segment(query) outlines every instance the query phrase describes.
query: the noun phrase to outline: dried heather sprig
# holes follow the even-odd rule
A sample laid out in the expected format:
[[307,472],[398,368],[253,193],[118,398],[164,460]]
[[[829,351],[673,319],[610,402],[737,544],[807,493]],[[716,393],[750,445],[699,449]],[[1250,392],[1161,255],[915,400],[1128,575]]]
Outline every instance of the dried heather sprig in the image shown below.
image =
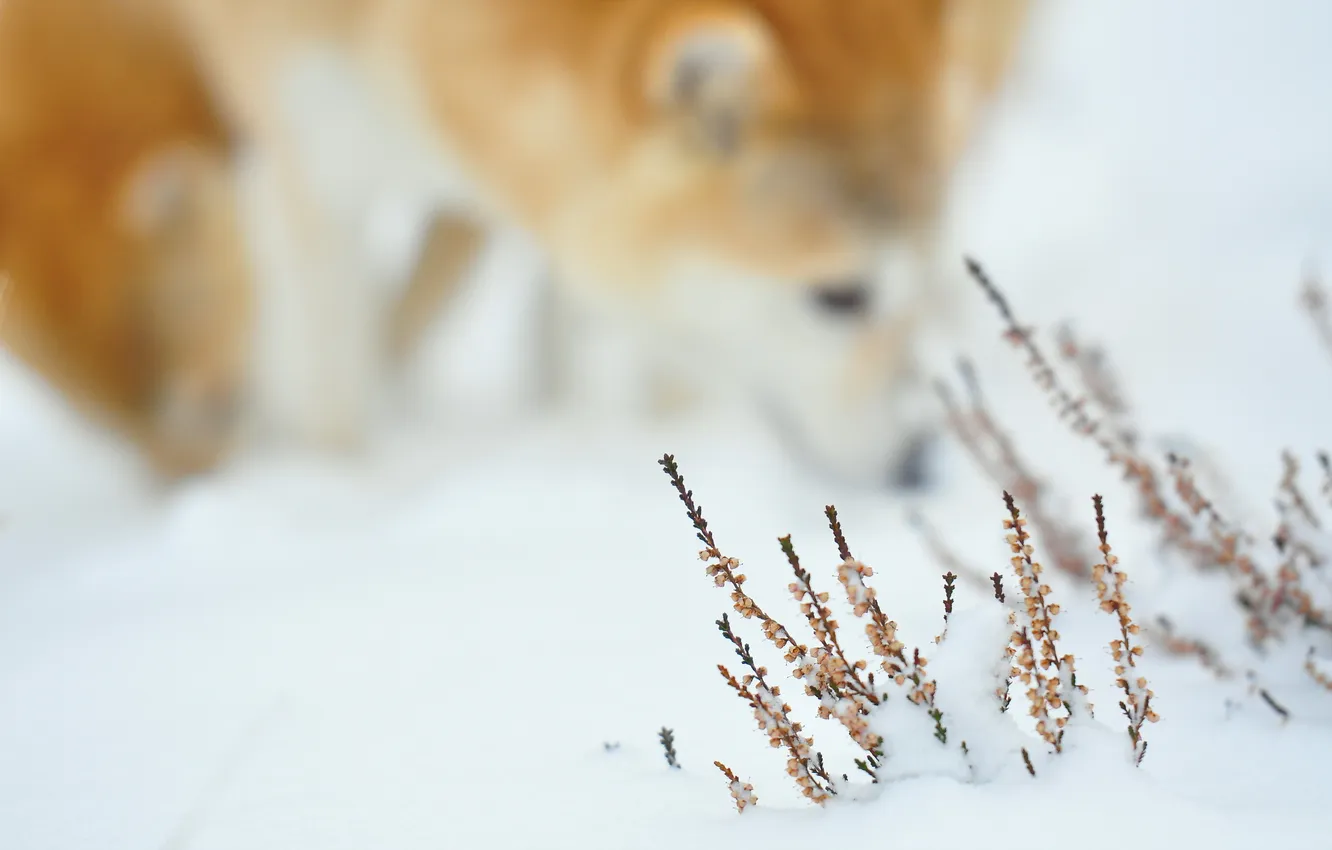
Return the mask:
[[[837,641],[835,621],[826,605],[828,595],[815,592],[787,537],[781,542],[798,580],[791,587],[820,643],[813,651],[796,641],[787,628],[765,613],[744,589],[746,577],[739,572],[739,560],[723,555],[671,454],[659,461],[679,495],[705,549],[699,555],[708,564],[706,571],[718,587],[730,586],[733,608],[744,617],[759,619],[764,636],[783,653],[785,661],[793,666],[793,675],[804,684],[806,694],[820,701],[819,716],[836,718],[845,727],[853,740],[878,761],[882,739],[870,731],[865,717],[879,700],[871,678],[867,683],[858,676],[867,664],[848,662]],[[812,750],[812,741],[801,734],[802,725],[790,719],[790,706],[781,700],[779,687],[767,685],[765,670],[754,663],[748,646],[735,636],[726,615],[716,623],[751,672],[739,681],[722,667],[723,678],[752,708],[762,730],[769,734],[771,744],[788,750],[788,771],[806,796],[820,805],[836,792],[831,779],[822,767],[822,756]],[[830,523],[841,549],[847,548],[833,509],[829,508]]]
[[[808,649],[796,641],[785,627],[765,613],[744,590],[745,576],[738,572],[740,564],[738,560],[722,554],[691,491],[687,488],[673,456],[667,454],[659,461],[686,507],[688,515],[705,547],[698,557],[708,563],[705,571],[718,587],[730,586],[733,608],[746,619],[755,618],[761,621],[763,634],[777,649],[783,650],[785,661],[796,666],[796,677],[802,680],[809,694],[822,701],[827,686],[815,677],[800,675],[811,664]],[[723,634],[735,644],[743,660],[748,654],[748,647],[731,633],[728,617],[717,622]],[[798,737],[787,744],[793,759],[805,759]],[[768,708],[766,684],[762,684],[755,710]],[[801,783],[802,790],[816,797],[828,791],[811,790]],[[810,766],[804,765],[798,772],[800,776],[811,774]],[[779,709],[785,704],[775,700],[771,704]],[[755,672],[759,668],[747,663]]]
[[1281,718],[1282,723],[1288,722],[1292,714],[1286,707],[1274,698],[1270,691],[1263,687],[1256,671],[1250,670],[1245,673],[1249,681],[1249,693],[1258,695],[1268,707]]
[[[897,623],[886,618],[879,604],[875,591],[864,582],[873,575],[873,569],[852,557],[834,505],[824,509],[840,555],[845,555],[838,567],[838,579],[844,588],[855,615],[860,618],[869,617],[864,630],[873,650],[882,660],[881,665],[899,687],[911,683],[908,700],[924,708],[935,723],[935,737],[946,743],[946,729],[943,723],[943,714],[935,705],[936,682],[927,677],[925,658],[916,649],[909,663],[905,651],[905,645],[896,638]],[[869,674],[869,691],[874,691],[874,678]],[[791,585],[793,593],[797,591],[796,585]]]
[[1310,273],[1306,275],[1300,294],[1301,303],[1313,323],[1320,341],[1329,354],[1332,354],[1332,314],[1329,313],[1327,293],[1317,275]]
[[838,566],[838,579],[845,589],[849,603],[856,617],[871,616],[865,628],[871,647],[875,654],[884,659],[882,663],[883,669],[894,677],[901,675],[907,664],[904,652],[905,646],[896,636],[897,623],[886,618],[878,603],[874,589],[865,583],[865,579],[872,577],[874,573],[872,568],[858,560],[847,559]]
[[936,681],[927,678],[926,659],[920,652],[919,648],[915,648],[913,652],[911,671],[907,678],[915,685],[908,698],[913,702],[925,706],[928,716],[934,721],[934,737],[942,744],[947,744],[947,729],[943,722],[943,712],[935,705]]
[[[1273,541],[1282,559],[1277,568],[1276,586],[1271,605],[1289,610],[1305,625],[1332,631],[1332,616],[1328,609],[1332,604],[1326,575],[1322,568],[1327,564],[1328,554],[1321,549],[1326,545],[1321,523],[1298,482],[1299,464],[1294,454],[1283,452],[1283,475],[1279,485],[1277,507],[1281,520]],[[1315,600],[1313,590],[1319,590],[1322,600]]]
[[943,575],[944,591],[944,597],[943,601],[944,613],[944,624],[941,633],[935,637],[935,644],[941,644],[947,634],[949,619],[952,613],[954,588],[957,577],[955,573],[949,571]]
[[663,747],[666,760],[670,768],[680,769],[677,752],[674,747],[674,734],[673,730],[663,726],[658,735],[659,740]]
[[789,589],[805,617],[819,644],[795,667],[794,676],[806,684],[806,693],[819,699],[819,716],[825,719],[834,718],[844,726],[853,740],[868,753],[878,753],[882,743],[881,737],[871,732],[865,718],[881,700],[874,688],[873,674],[862,680],[861,675],[868,665],[864,660],[848,661],[838,636],[838,624],[828,606],[829,594],[815,592],[810,574],[802,567],[789,535],[778,540],[797,580],[789,585]]
[[825,508],[825,515],[829,523],[829,528],[832,533],[838,550],[839,556],[843,561],[851,560],[852,556],[839,519],[835,506],[828,504]]
[[968,257],[965,261],[968,272],[1000,314],[1005,326],[1004,337],[1027,354],[1028,368],[1039,388],[1048,394],[1060,420],[1067,421],[1075,431],[1090,436],[1098,436],[1101,424],[1086,413],[1086,399],[1074,396],[1064,388],[1048,360],[1032,340],[1031,329],[1020,326],[1006,299],[998,289],[978,262]]
[[[1222,519],[1211,502],[1200,493],[1187,462],[1172,455],[1163,476],[1135,448],[1136,431],[1124,425],[1110,430],[1086,411],[1086,400],[1067,392],[1028,329],[1019,326],[1008,302],[979,264],[968,258],[967,270],[999,313],[1005,325],[1004,337],[1024,351],[1031,374],[1075,432],[1091,439],[1105,452],[1108,462],[1123,469],[1126,480],[1135,485],[1143,513],[1163,530],[1163,543],[1184,553],[1199,569],[1224,569],[1232,580],[1252,644],[1259,647],[1284,634],[1292,623],[1332,627],[1332,617],[1320,618],[1321,610],[1301,585],[1299,565],[1269,565],[1264,570],[1253,551],[1253,540]],[[1102,357],[1089,361],[1066,330],[1061,339],[1061,352],[1075,365],[1093,400],[1099,403],[1107,417],[1113,418],[1123,413],[1122,397],[1105,378],[1109,375]],[[1306,284],[1306,306],[1316,315],[1326,316],[1326,301],[1316,280]],[[1188,509],[1185,513],[1169,507],[1160,482],[1167,476],[1173,481],[1175,492]],[[1165,641],[1163,646],[1184,650],[1207,662],[1191,641]],[[1332,497],[1332,475],[1328,475],[1327,492]],[[1277,576],[1276,587],[1268,576]],[[1204,526],[1195,530],[1195,521]]]
[[916,650],[912,658],[908,659],[904,645],[896,636],[897,624],[886,617],[880,607],[874,590],[864,582],[873,575],[873,569],[857,560],[845,560],[838,566],[838,578],[846,590],[848,599],[857,617],[869,616],[865,630],[874,653],[882,659],[881,666],[893,679],[896,685],[903,687],[910,683],[908,699],[915,704],[923,706],[936,723],[935,735],[942,741],[946,736],[942,721],[942,714],[935,706],[936,683],[926,677],[926,659]]
[[755,663],[749,646],[734,634],[727,616],[723,615],[716,623],[721,633],[733,646],[742,663],[750,671],[738,680],[723,664],[717,667],[724,680],[751,708],[759,727],[768,737],[770,745],[775,748],[785,748],[788,754],[787,769],[804,796],[821,805],[836,793],[831,779],[822,767],[822,756],[813,750],[813,738],[804,736],[802,725],[790,717],[791,708],[781,697],[780,688],[769,684],[766,679],[767,670]]
[[1300,468],[1298,459],[1289,451],[1283,451],[1282,455],[1283,473],[1278,486],[1282,499],[1283,512],[1293,512],[1311,527],[1315,529],[1321,528],[1321,523],[1298,483]]
[[[999,709],[1001,713],[1006,713],[1011,705],[1011,697],[1010,690],[1014,675],[1013,669],[1010,667],[1008,674],[1004,677],[1002,686],[995,688],[995,695],[999,705]],[[1013,649],[1010,643],[1008,649]]]
[[1320,489],[1320,493],[1327,503],[1332,504],[1332,457],[1326,452],[1319,452],[1318,457],[1319,463],[1323,473],[1323,479]]
[[[1276,634],[1280,624],[1273,619],[1271,605],[1272,591],[1238,532],[1222,523],[1209,502],[1199,494],[1186,465],[1173,461],[1165,474],[1160,473],[1121,433],[1111,432],[1087,412],[1085,399],[1074,397],[1062,384],[1028,329],[1019,326],[1010,305],[980,265],[968,257],[966,266],[970,275],[998,311],[1005,326],[1004,337],[1024,351],[1029,369],[1037,385],[1048,395],[1060,416],[1074,432],[1097,443],[1111,465],[1120,468],[1137,493],[1142,514],[1161,529],[1163,545],[1184,553],[1200,569],[1218,566],[1225,568],[1235,584],[1238,604],[1245,610],[1246,626],[1252,641],[1260,646]],[[1175,490],[1190,508],[1187,512],[1176,511],[1168,504],[1161,485],[1167,474],[1174,479]],[[1162,642],[1171,651],[1183,650],[1205,662],[1209,657],[1196,651],[1197,643],[1181,640]],[[1194,519],[1201,519],[1208,527],[1200,533],[1194,529]],[[1212,669],[1225,669],[1213,662]]]
[[1214,673],[1218,679],[1227,679],[1235,674],[1221,661],[1218,654],[1207,644],[1199,640],[1180,636],[1176,632],[1173,624],[1166,616],[1157,615],[1154,632],[1154,644],[1173,655],[1195,657],[1204,668]]
[[731,598],[734,609],[746,619],[756,618],[761,622],[764,635],[778,650],[784,650],[785,660],[791,664],[807,657],[808,649],[797,642],[787,629],[764,612],[743,588],[747,576],[738,572],[740,560],[721,554],[701,510],[694,501],[692,491],[687,488],[673,456],[667,454],[659,461],[687,509],[688,515],[705,547],[699,554],[699,558],[708,564],[705,571],[717,587],[732,587]]
[[[1049,710],[1059,706],[1052,704],[1050,682],[1038,665],[1027,627],[1023,626],[1013,631],[1008,648],[1011,664],[1009,683],[1015,678],[1027,687],[1026,694],[1030,703],[1029,715],[1035,719],[1037,731],[1056,752],[1062,752],[1062,727],[1066,721],[1066,717],[1053,718]],[[1005,691],[1004,710],[1008,704],[1008,699]]]
[[1325,690],[1332,691],[1332,675],[1319,668],[1316,662],[1315,650],[1311,647],[1307,655],[1303,667],[1312,680]]
[[1021,749],[1021,755],[1028,773],[1033,777],[1037,776],[1027,749],[1025,747]]
[[[1059,605],[1046,601],[1053,590],[1041,580],[1042,565],[1033,559],[1034,549],[1023,518],[1011,493],[1004,492],[1004,501],[1009,515],[1003,522],[1013,556],[1010,560],[1023,594],[1023,605],[1027,626],[1013,632],[1013,645],[1019,668],[1014,671],[1024,684],[1029,685],[1028,696],[1032,704],[1031,715],[1037,719],[1037,731],[1053,745],[1056,752],[1062,751],[1063,728],[1087,689],[1076,684],[1073,655],[1059,653],[1057,642],[1060,636],[1052,621],[1060,610]],[[1063,709],[1064,716],[1054,717],[1048,712]],[[1053,719],[1054,728],[1048,726],[1047,719]]]
[[1139,436],[1137,429],[1128,419],[1129,406],[1103,350],[1100,346],[1086,345],[1078,340],[1070,325],[1066,323],[1056,329],[1056,342],[1060,357],[1074,367],[1081,385],[1106,418],[1116,440],[1122,445],[1136,446]]
[[663,468],[686,507],[688,517],[695,528],[698,538],[706,547],[699,559],[704,560],[721,560],[722,556],[716,545],[714,537],[709,529],[700,507],[694,502],[692,491],[686,489],[684,481],[673,455],[666,454],[658,462]]
[[1104,452],[1109,463],[1123,470],[1125,479],[1135,485],[1143,515],[1161,524],[1165,542],[1187,551],[1193,549],[1189,523],[1186,517],[1170,509],[1161,491],[1160,478],[1152,464],[1145,460],[1133,447],[1105,433],[1101,423],[1087,412],[1085,399],[1074,396],[1060,383],[1054,369],[1033,339],[1030,330],[1019,326],[1008,302],[977,261],[967,257],[966,266],[969,274],[996,308],[1005,324],[1003,337],[1022,350],[1026,356],[1028,368],[1037,386],[1047,394],[1061,421],[1065,421],[1074,433],[1091,439]]
[[1044,509],[1044,497],[1049,488],[1035,475],[1029,463],[1021,456],[1009,434],[994,420],[984,399],[973,367],[969,361],[961,360],[957,366],[969,403],[964,412],[944,383],[936,381],[936,391],[946,411],[950,427],[984,473],[1001,488],[1011,491],[1025,505],[1032,524],[1039,532],[1057,569],[1079,578],[1088,577],[1091,559],[1072,528]]
[[742,814],[746,807],[756,806],[759,798],[753,792],[753,786],[748,783],[742,783],[726,765],[719,761],[714,761],[714,765],[722,772],[728,782],[728,790],[737,807],[738,812]]
[[[1015,654],[1011,641],[1005,648],[1005,654],[1002,658],[1007,660],[1007,672],[1003,679],[1002,685],[996,688],[994,693],[998,702],[1000,713],[1006,713],[1011,705],[1011,699],[1010,690],[1013,679],[1018,673],[1014,668],[1012,664]],[[1001,573],[995,572],[990,578],[995,600],[1001,604],[1008,606],[1003,584],[1003,579]],[[1008,622],[1013,626],[1015,622],[1015,615],[1010,611]]]
[[1128,576],[1118,568],[1118,558],[1111,552],[1105,520],[1102,496],[1093,496],[1099,546],[1103,561],[1093,567],[1093,578],[1102,610],[1117,616],[1121,638],[1111,641],[1110,645],[1117,685],[1125,692],[1125,699],[1118,704],[1128,721],[1128,731],[1135,764],[1140,764],[1148,746],[1141,732],[1144,721],[1156,723],[1160,718],[1150,706],[1154,693],[1147,687],[1147,680],[1136,673],[1136,659],[1142,655],[1143,647],[1133,642],[1140,630],[1131,617],[1131,607],[1122,593]]
[[855,766],[868,776],[876,785],[878,781],[877,769],[882,765],[883,759],[882,753],[868,752],[864,758],[857,758],[853,759]]
[[1176,493],[1194,516],[1204,521],[1210,539],[1195,541],[1194,551],[1204,557],[1199,566],[1225,569],[1235,585],[1237,600],[1248,615],[1246,624],[1251,642],[1260,648],[1269,640],[1278,635],[1280,627],[1273,617],[1281,604],[1274,598],[1274,588],[1253,557],[1251,538],[1223,518],[1212,503],[1199,490],[1188,460],[1172,453],[1167,456],[1169,473],[1174,482]]
[[[778,540],[796,579],[789,587],[818,643],[813,650],[797,642],[786,628],[763,611],[744,589],[746,577],[739,572],[739,560],[723,555],[671,454],[658,461],[672,482],[702,543],[701,559],[707,563],[706,572],[718,587],[730,587],[733,608],[745,618],[759,619],[765,637],[779,649],[808,694],[819,701],[819,717],[838,720],[867,754],[854,762],[875,781],[883,758],[882,737],[870,731],[867,716],[884,699],[865,660],[849,660],[841,644],[828,593],[815,590],[810,573],[802,567],[789,535]],[[715,622],[748,671],[738,677],[721,664],[717,667],[725,683],[749,704],[760,729],[773,747],[787,750],[787,769],[805,796],[820,805],[837,794],[836,783],[825,769],[823,759],[782,698],[779,687],[769,684],[767,670],[756,663],[749,645],[735,634],[727,614]],[[852,556],[833,505],[825,511],[841,560],[837,574],[858,617],[868,617],[866,632],[882,666],[899,687],[909,687],[908,700],[922,707],[934,722],[935,738],[946,744],[947,730],[935,701],[936,682],[927,676],[927,660],[916,648],[908,659],[904,646],[896,637],[896,624],[885,617],[873,590],[864,582],[874,572]],[[951,613],[954,574],[946,578],[945,614]]]

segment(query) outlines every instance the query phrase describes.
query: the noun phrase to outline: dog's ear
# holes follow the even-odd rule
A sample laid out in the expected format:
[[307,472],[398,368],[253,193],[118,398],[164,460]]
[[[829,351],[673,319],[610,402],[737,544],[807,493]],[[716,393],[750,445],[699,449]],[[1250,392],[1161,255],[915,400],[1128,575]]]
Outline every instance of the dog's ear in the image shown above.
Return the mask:
[[947,110],[944,131],[944,148],[948,162],[956,160],[970,143],[984,117],[986,105],[997,96],[1008,81],[1025,37],[1031,15],[1031,0],[945,0],[941,14],[948,66]]
[[121,196],[121,213],[126,224],[137,233],[144,235],[161,235],[170,230],[188,227],[197,208],[199,176],[207,161],[207,155],[190,147],[180,146],[153,155],[138,166],[125,183]]
[[741,142],[745,126],[762,106],[766,87],[777,62],[775,42],[765,22],[749,8],[720,4],[679,15],[662,27],[649,47],[646,85],[649,101],[662,112],[682,118],[706,143],[722,154],[733,152]]

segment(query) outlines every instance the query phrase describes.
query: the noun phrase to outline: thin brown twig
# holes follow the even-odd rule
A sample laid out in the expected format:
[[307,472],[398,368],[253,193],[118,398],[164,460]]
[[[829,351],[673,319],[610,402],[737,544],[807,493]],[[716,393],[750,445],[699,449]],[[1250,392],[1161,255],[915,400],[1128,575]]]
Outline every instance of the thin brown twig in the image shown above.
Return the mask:
[[990,479],[1003,489],[1010,491],[1026,506],[1026,512],[1057,569],[1081,579],[1090,575],[1091,558],[1080,543],[1080,535],[1046,509],[1044,498],[1049,488],[1032,470],[1031,466],[1018,450],[1010,435],[995,421],[983,396],[973,365],[964,359],[959,361],[958,371],[969,402],[964,410],[944,384],[936,381],[936,391],[945,409],[949,422],[960,442]]
[[1329,355],[1332,355],[1332,312],[1329,308],[1329,301],[1327,292],[1318,276],[1310,271],[1305,277],[1301,290],[1300,297],[1301,304],[1309,316],[1321,343]]
[[1155,693],[1147,687],[1147,680],[1136,672],[1137,660],[1143,653],[1142,646],[1133,642],[1141,630],[1131,617],[1131,608],[1124,594],[1127,577],[1118,567],[1118,558],[1113,553],[1109,544],[1102,496],[1093,495],[1093,501],[1099,545],[1103,560],[1094,567],[1093,578],[1102,610],[1116,616],[1121,636],[1110,643],[1117,685],[1124,691],[1125,697],[1118,705],[1128,721],[1128,733],[1133,751],[1135,764],[1141,764],[1148,745],[1142,735],[1143,722],[1156,722],[1160,719],[1150,705]]

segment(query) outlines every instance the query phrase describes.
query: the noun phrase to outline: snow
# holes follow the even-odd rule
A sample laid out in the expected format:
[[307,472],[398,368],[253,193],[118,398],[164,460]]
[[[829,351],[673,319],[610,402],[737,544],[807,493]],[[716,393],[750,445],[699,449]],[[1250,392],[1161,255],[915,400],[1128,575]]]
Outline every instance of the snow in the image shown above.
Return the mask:
[[[1141,662],[1161,722],[1143,726],[1149,746],[1141,768],[1132,767],[1108,652],[1119,626],[1097,608],[1094,590],[1051,576],[1063,651],[1073,651],[1097,719],[1070,724],[1065,754],[1047,757],[1038,739],[986,708],[1008,630],[984,577],[997,569],[1015,595],[999,495],[953,446],[942,459],[940,487],[919,496],[847,490],[791,465],[752,413],[724,407],[654,422],[596,407],[532,415],[492,400],[498,386],[521,383],[504,354],[520,336],[504,297],[482,291],[446,326],[412,385],[435,395],[383,432],[368,458],[248,455],[219,476],[160,494],[114,443],[77,423],[38,382],[6,363],[0,433],[0,847],[18,850],[277,848],[553,848],[806,847],[878,843],[909,847],[1181,847],[1321,846],[1332,824],[1325,798],[1332,753],[1332,700],[1301,672],[1306,646],[1289,646],[1290,673],[1269,680],[1293,713],[1285,723],[1238,680],[1220,684],[1195,664],[1148,648]],[[1309,261],[1332,261],[1332,116],[1323,105],[1332,7],[1321,0],[1227,3],[1069,0],[1045,4],[1013,93],[965,174],[954,240],[986,264],[1023,318],[1044,330],[1066,318],[1109,351],[1141,422],[1166,445],[1198,447],[1228,476],[1227,513],[1270,529],[1282,448],[1307,459],[1326,446],[1331,365],[1296,302],[1299,277]],[[681,505],[654,461],[673,452],[727,554],[742,559],[751,596],[807,641],[776,538],[789,532],[818,590],[831,592],[848,647],[867,658],[860,624],[845,607],[822,507],[837,504],[854,554],[875,569],[870,583],[906,645],[921,647],[957,734],[975,754],[976,782],[960,782],[956,759],[940,759],[924,713],[898,699],[891,714],[894,778],[869,798],[818,809],[802,802],[747,708],[722,683],[715,664],[737,665],[713,624],[730,602],[707,578]],[[1172,579],[1116,474],[1054,420],[981,298],[961,299],[973,332],[962,339],[997,415],[1055,488],[1052,509],[1094,535],[1091,493],[1104,492],[1110,533],[1135,611],[1196,605],[1204,621],[1222,594]],[[856,751],[834,721],[819,721],[754,622],[731,617],[839,775]],[[963,577],[942,646],[942,572],[906,518],[918,509],[982,578]],[[494,292],[520,291],[523,261],[498,256],[485,268]],[[738,815],[714,758],[755,789],[759,804]],[[673,728],[682,770],[669,770],[655,734]],[[1029,777],[1014,748],[1030,750],[1037,776]],[[1025,695],[1015,687],[1012,713],[1025,715]]]

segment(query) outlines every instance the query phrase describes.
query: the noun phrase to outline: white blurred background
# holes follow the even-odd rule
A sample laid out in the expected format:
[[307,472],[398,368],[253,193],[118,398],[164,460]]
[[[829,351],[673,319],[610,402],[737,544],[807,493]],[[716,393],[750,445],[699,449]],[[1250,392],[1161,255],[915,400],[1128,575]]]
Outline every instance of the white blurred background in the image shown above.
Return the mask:
[[[722,654],[709,624],[726,603],[701,574],[691,534],[654,460],[675,451],[728,548],[781,578],[772,538],[792,530],[817,547],[822,505],[838,502],[866,559],[889,564],[903,622],[934,615],[936,570],[902,520],[904,506],[922,507],[965,555],[1002,569],[996,497],[951,447],[938,486],[918,496],[845,492],[790,465],[758,419],[741,409],[697,412],[647,423],[612,404],[542,416],[530,412],[524,345],[537,259],[516,233],[488,256],[458,313],[441,324],[409,379],[415,396],[361,461],[247,455],[226,471],[167,494],[156,491],[118,444],[82,425],[36,380],[6,360],[0,385],[0,834],[22,837],[12,848],[160,847],[202,799],[209,803],[192,839],[199,847],[396,846],[571,846],[577,820],[639,842],[642,824],[682,794],[710,813],[727,805],[712,777],[697,791],[655,790],[614,813],[587,811],[560,771],[577,769],[586,794],[624,786],[624,774],[598,775],[601,741],[622,740],[644,760],[628,776],[648,776],[656,727],[671,722],[700,773],[718,751],[758,736],[709,670]],[[1245,510],[1266,511],[1284,447],[1307,453],[1330,447],[1332,366],[1296,301],[1302,274],[1332,263],[1332,6],[1321,0],[1046,1],[1038,10],[1010,90],[960,177],[950,244],[985,263],[1024,319],[1045,331],[1064,319],[1107,349],[1149,434],[1185,436],[1229,471]],[[968,299],[964,351],[941,352],[936,371],[948,376],[955,354],[975,358],[994,406],[1075,503],[1116,483],[1091,452],[1064,435],[998,335],[998,320],[979,296]],[[496,789],[532,796],[532,818],[492,822]],[[386,237],[386,256],[406,240]]]

